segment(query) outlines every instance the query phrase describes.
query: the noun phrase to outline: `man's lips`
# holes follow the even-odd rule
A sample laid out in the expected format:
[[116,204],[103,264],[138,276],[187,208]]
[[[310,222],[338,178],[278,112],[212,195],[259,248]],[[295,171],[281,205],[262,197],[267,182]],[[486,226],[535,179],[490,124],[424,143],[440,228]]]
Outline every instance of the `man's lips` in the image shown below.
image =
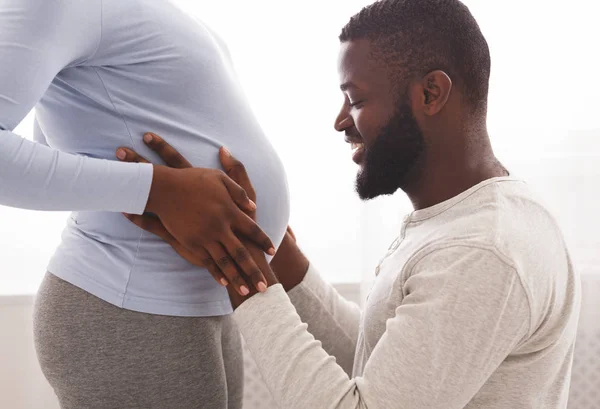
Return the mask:
[[351,137],[346,136],[345,141],[351,145],[352,151],[352,159],[355,163],[360,164],[364,158],[365,150],[363,141],[359,138]]
[[352,144],[353,143],[362,143],[363,141],[361,137],[359,136],[354,136],[346,135],[344,139],[346,143]]
[[353,148],[352,153],[352,159],[355,163],[360,165],[362,162],[364,158],[365,153],[364,144],[360,143],[362,144],[352,144]]

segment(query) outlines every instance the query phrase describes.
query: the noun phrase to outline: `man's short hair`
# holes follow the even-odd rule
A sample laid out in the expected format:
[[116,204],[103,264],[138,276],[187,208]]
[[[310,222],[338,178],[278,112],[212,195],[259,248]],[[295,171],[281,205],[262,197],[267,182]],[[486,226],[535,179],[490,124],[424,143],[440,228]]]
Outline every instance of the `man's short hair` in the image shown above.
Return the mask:
[[364,8],[352,17],[339,36],[340,42],[367,39],[375,45],[375,58],[383,58],[393,71],[391,75],[400,75],[395,79],[404,84],[408,78],[421,77],[434,70],[441,70],[447,73],[456,85],[457,81],[461,86],[467,102],[477,112],[486,108],[491,64],[488,45],[476,21],[466,6],[458,0],[381,0]]

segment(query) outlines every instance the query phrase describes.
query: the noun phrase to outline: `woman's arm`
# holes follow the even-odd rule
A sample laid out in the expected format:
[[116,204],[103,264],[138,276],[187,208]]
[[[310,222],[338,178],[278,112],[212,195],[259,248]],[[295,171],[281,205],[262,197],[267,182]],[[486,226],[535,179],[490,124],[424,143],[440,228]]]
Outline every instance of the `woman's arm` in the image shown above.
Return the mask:
[[47,146],[49,146],[45,135],[41,129],[41,128],[37,119],[38,118],[34,118],[33,129],[33,140],[38,143]]
[[152,182],[153,168],[147,164],[129,164],[83,157],[62,152],[41,144],[27,140],[11,132],[43,96],[56,75],[67,66],[86,63],[95,53],[101,37],[101,0],[76,1],[58,0],[4,0],[0,9],[0,146],[0,205],[37,210],[88,210],[125,211],[138,214],[143,213]]
[[25,139],[11,132],[42,97],[57,74],[66,67],[89,64],[100,44],[102,25],[101,0],[3,0],[0,10],[0,205],[37,210],[71,210],[124,212],[138,215],[147,211],[158,215],[173,236],[189,249],[204,255],[204,264],[211,263],[231,277],[238,275],[236,263],[245,273],[259,281],[264,277],[233,232],[238,231],[249,237],[264,250],[274,254],[273,243],[258,226],[239,209],[253,206],[245,192],[221,172],[211,169],[171,169],[146,163],[128,163],[90,158],[61,152],[48,146]]

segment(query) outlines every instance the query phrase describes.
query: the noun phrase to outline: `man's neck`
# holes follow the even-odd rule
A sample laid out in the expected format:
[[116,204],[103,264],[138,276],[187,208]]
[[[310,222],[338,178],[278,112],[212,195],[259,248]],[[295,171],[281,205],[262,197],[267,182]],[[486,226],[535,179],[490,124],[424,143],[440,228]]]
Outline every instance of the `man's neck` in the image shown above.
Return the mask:
[[452,198],[478,184],[490,178],[508,176],[507,172],[494,155],[490,144],[486,141],[477,146],[469,148],[455,145],[446,149],[442,149],[437,152],[428,152],[424,165],[420,169],[420,175],[414,185],[404,189],[412,203],[415,210],[427,208]]

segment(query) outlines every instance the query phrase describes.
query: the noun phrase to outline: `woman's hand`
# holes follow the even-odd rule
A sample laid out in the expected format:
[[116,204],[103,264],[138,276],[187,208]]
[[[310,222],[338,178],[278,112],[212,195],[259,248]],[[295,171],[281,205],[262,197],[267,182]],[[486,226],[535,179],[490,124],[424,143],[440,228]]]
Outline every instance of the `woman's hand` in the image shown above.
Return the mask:
[[[221,147],[220,154],[220,160],[224,170],[228,176],[248,192],[249,197],[255,201],[256,193],[243,164],[235,158],[225,149]],[[262,250],[247,239],[242,239],[242,243],[246,246],[251,256],[263,273],[267,281],[267,287],[278,283],[277,277],[271,269]],[[246,300],[254,295],[257,291],[251,291],[248,295],[242,296],[234,291],[229,287],[227,287],[232,305],[235,309]],[[251,211],[247,213],[254,221],[256,217],[255,211]]]
[[[270,254],[274,254],[273,244],[253,220],[256,205],[244,207],[249,214],[244,214],[237,206],[256,202],[255,189],[245,190],[224,173],[219,170],[195,168],[178,152],[157,135],[151,134],[153,138],[145,143],[160,156],[169,167],[180,172],[171,174],[170,181],[163,181],[172,185],[161,193],[166,196],[161,200],[167,205],[159,206],[148,206],[149,211],[156,213],[158,217],[147,215],[125,215],[129,220],[143,229],[153,233],[165,240],[184,258],[191,263],[206,268],[221,285],[231,284],[240,295],[248,295],[254,288],[265,292],[268,281],[254,259],[257,247],[264,259],[264,249],[271,249]],[[120,160],[128,162],[149,162],[129,148],[119,148],[116,155]],[[198,203],[184,203],[190,195],[190,189],[197,189]],[[238,239],[233,232],[234,229],[253,239]],[[233,158],[222,148],[220,155],[222,159]],[[257,239],[263,246],[259,247],[254,244]],[[192,223],[188,216],[189,212],[193,212]],[[238,165],[232,165],[232,172]],[[223,209],[227,209],[227,213],[223,215]],[[237,198],[234,204],[233,198]]]
[[[307,272],[309,265],[309,261],[302,252],[297,245],[295,235],[289,225],[284,238],[270,264],[266,264],[266,260],[264,255],[257,246],[252,243],[244,242],[259,267],[265,274],[269,286],[275,283],[281,283],[287,292],[302,282]],[[255,198],[254,189],[243,164],[232,156],[221,155],[221,162],[226,173],[230,177],[244,189],[248,192],[250,197]],[[242,303],[244,299],[236,299],[230,294],[234,307]],[[254,212],[249,212],[250,215],[254,220],[255,216]]]

